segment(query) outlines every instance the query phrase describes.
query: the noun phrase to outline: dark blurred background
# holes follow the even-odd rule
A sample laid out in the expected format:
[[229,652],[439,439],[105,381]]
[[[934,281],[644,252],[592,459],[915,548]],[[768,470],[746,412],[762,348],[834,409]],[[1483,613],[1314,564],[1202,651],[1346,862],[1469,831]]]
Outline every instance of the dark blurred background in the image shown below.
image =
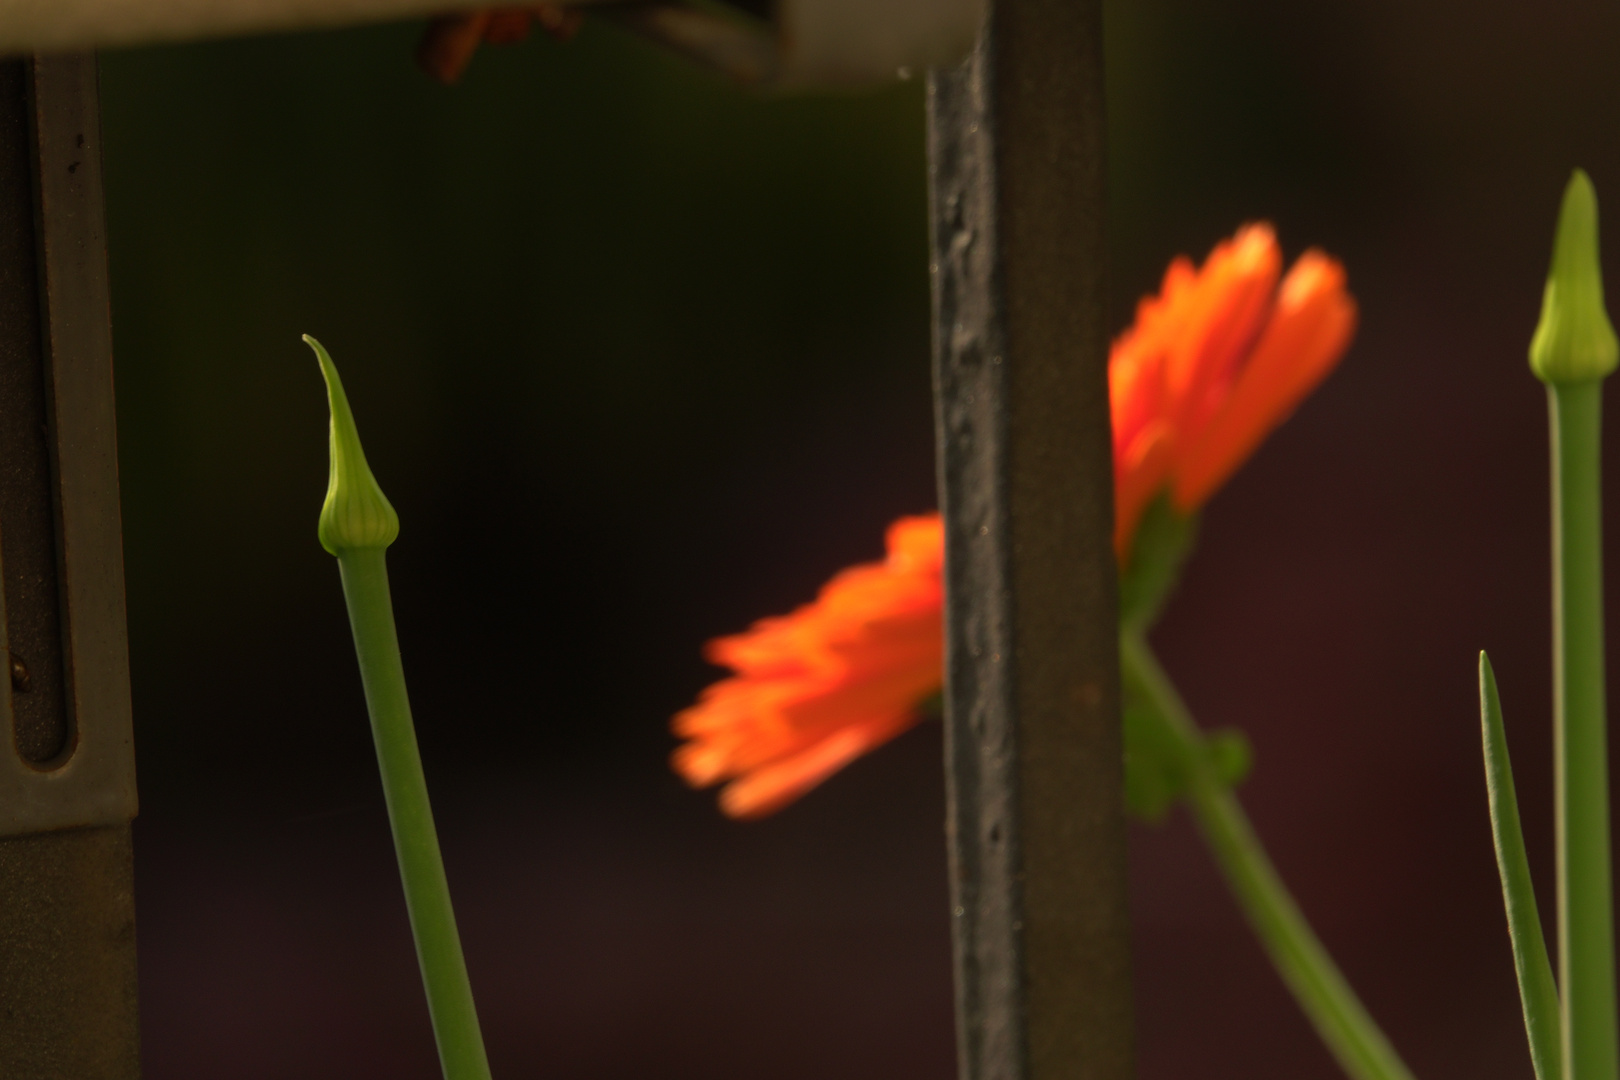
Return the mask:
[[[405,522],[390,563],[416,713],[496,1075],[568,1078],[934,1078],[954,1075],[938,724],[924,725],[766,823],[732,824],[667,772],[667,719],[718,674],[699,659],[703,640],[805,601],[837,567],[878,556],[888,520],[933,506],[922,85],[816,98],[759,98],[595,23],[574,40],[484,50],[455,90],[431,84],[410,63],[418,25],[107,53],[102,76],[141,813],[137,831],[145,1059],[152,1080],[437,1076],[334,565],[313,537],[325,480],[325,401],[301,332],[321,337],[341,364],[374,467]],[[1245,219],[1273,219],[1290,256],[1315,243],[1345,259],[1363,328],[1344,366],[1210,506],[1200,547],[1157,641],[1203,723],[1246,728],[1258,759],[1242,797],[1303,906],[1419,1076],[1530,1077],[1491,852],[1473,701],[1475,650],[1489,647],[1500,673],[1534,863],[1550,910],[1551,828],[1544,404],[1525,364],[1562,183],[1578,163],[1620,207],[1620,10],[1609,4],[1116,0],[1108,10],[1115,327],[1178,251],[1201,255]],[[1184,817],[1132,832],[1141,1076],[1301,1080],[1339,1075],[1259,953]]]

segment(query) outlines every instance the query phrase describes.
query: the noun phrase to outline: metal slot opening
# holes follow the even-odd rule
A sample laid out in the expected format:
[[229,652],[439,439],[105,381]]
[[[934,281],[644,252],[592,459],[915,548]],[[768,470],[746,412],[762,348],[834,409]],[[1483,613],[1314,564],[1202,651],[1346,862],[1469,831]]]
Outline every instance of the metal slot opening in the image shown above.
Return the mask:
[[40,287],[36,276],[15,271],[36,264],[35,196],[31,179],[31,130],[27,71],[25,61],[0,62],[0,374],[0,582],[3,586],[4,636],[1,658],[10,678],[0,678],[0,693],[10,696],[14,749],[32,767],[48,770],[62,766],[73,754],[75,733],[65,687],[63,619],[59,583],[57,510],[50,439],[50,409],[42,341]]

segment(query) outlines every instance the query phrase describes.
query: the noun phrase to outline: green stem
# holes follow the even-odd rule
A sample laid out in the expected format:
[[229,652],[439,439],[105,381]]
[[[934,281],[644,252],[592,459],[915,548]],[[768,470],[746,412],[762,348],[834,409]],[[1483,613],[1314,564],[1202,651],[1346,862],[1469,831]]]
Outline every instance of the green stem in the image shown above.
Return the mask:
[[1203,734],[1142,636],[1129,632],[1121,634],[1122,671],[1128,685],[1150,703],[1175,741],[1187,776],[1190,807],[1233,893],[1276,967],[1326,1044],[1348,1074],[1356,1080],[1412,1080],[1412,1076],[1361,1003],[1311,929],[1270,862],[1240,805],[1212,766]]
[[1620,1052],[1617,1048],[1615,970],[1607,770],[1602,587],[1600,462],[1601,383],[1595,381],[1549,385],[1549,402],[1552,436],[1555,761],[1559,954],[1565,1080],[1615,1080],[1620,1074]]
[[405,895],[445,1080],[490,1080],[490,1072],[450,898],[413,725],[393,617],[384,549],[341,550],[339,562]]

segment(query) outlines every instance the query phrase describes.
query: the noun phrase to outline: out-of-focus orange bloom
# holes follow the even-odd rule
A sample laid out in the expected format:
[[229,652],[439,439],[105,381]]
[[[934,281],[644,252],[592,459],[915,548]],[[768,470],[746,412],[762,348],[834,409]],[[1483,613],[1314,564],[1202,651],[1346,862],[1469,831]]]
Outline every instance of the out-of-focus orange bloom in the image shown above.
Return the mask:
[[1141,513],[1156,496],[1168,488],[1174,507],[1184,513],[1194,513],[1333,368],[1349,343],[1356,321],[1356,305],[1346,290],[1343,266],[1318,250],[1305,252],[1278,286],[1282,260],[1271,227],[1253,223],[1216,247],[1199,271],[1184,257],[1170,263],[1159,294],[1140,301],[1135,325],[1114,342],[1109,365],[1116,485],[1116,553],[1124,563]]
[[458,80],[481,44],[509,44],[526,40],[532,20],[557,39],[568,40],[579,29],[584,17],[580,11],[551,3],[524,6],[485,8],[439,16],[430,20],[418,45],[417,61],[422,70],[441,83],[452,85]]
[[737,673],[709,687],[695,705],[674,717],[674,732],[689,740],[674,753],[673,767],[695,787],[732,779],[721,795],[721,807],[733,817],[757,817],[776,811],[853,760],[915,724],[917,704],[940,686],[943,648],[941,567],[943,552],[941,521],[936,514],[900,519],[888,528],[886,560],[847,568],[827,583],[815,601],[786,616],[763,619],[745,633],[711,641],[706,656]]
[[[1340,264],[1315,249],[1304,254],[1284,276],[1272,228],[1255,223],[1216,247],[1200,270],[1184,257],[1171,262],[1159,294],[1141,301],[1135,324],[1113,344],[1109,369],[1115,461],[1116,552],[1124,564],[1143,510],[1163,492],[1181,513],[1194,513],[1335,365],[1353,334],[1356,312]],[[937,514],[901,519],[889,528],[887,560],[846,569],[825,586],[816,600],[787,616],[763,619],[745,633],[711,641],[706,656],[736,673],[712,685],[672,723],[676,734],[688,741],[675,751],[673,767],[695,787],[730,781],[721,793],[721,808],[734,817],[761,817],[786,805],[851,761],[915,724],[917,704],[939,690],[942,680],[943,527]]]

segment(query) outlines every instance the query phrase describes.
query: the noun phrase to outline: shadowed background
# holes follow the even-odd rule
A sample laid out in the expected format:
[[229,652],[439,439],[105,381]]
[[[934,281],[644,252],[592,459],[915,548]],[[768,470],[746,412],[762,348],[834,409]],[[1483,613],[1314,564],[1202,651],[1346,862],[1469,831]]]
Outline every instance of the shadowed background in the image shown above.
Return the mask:
[[[700,643],[801,603],[839,566],[878,556],[888,520],[933,506],[922,88],[916,82],[862,95],[762,100],[594,24],[575,41],[484,50],[456,90],[433,86],[410,65],[417,25],[106,54],[103,91],[132,656],[143,808],[136,832],[146,1071],[154,1080],[437,1076],[334,565],[313,537],[325,479],[325,400],[300,332],[320,336],[341,365],[374,468],[404,520],[390,560],[407,670],[491,1057],[498,1077],[947,1078],[954,1074],[938,727],[927,723],[766,823],[734,825],[667,772],[667,719],[713,678]],[[1109,9],[1115,328],[1179,250],[1201,256],[1245,219],[1273,219],[1289,255],[1317,243],[1345,259],[1364,323],[1345,365],[1209,508],[1201,545],[1156,640],[1202,722],[1248,730],[1258,762],[1242,796],[1305,909],[1419,1076],[1530,1077],[1485,816],[1473,684],[1476,649],[1490,647],[1501,682],[1535,868],[1550,912],[1551,828],[1544,404],[1525,364],[1561,186],[1576,163],[1620,207],[1620,12],[1593,3],[1533,12],[1520,5],[1137,1]],[[1141,1075],[1322,1079],[1339,1075],[1259,954],[1184,817],[1132,833]]]

